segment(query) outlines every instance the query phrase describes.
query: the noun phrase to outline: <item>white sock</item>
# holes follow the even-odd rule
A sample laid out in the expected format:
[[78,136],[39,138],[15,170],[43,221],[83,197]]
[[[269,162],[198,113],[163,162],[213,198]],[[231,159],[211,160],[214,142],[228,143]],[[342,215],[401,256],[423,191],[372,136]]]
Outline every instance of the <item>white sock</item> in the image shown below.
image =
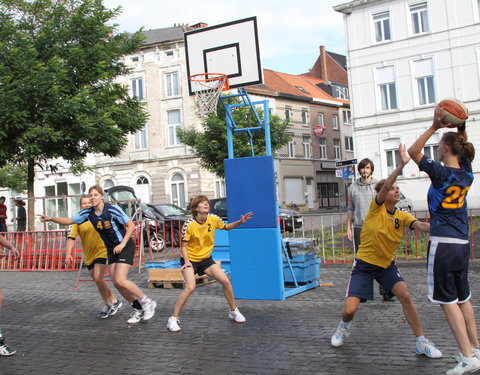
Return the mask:
[[424,340],[426,338],[424,336],[420,336],[416,338],[416,341],[419,342]]
[[140,301],[140,303],[144,304],[149,300],[147,296],[145,295]]

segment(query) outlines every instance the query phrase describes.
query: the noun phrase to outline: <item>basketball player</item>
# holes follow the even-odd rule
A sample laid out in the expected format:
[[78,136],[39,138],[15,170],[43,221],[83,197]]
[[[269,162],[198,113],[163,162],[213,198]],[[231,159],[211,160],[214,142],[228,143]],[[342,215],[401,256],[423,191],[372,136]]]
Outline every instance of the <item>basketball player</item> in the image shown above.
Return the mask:
[[473,181],[472,164],[475,154],[474,146],[468,142],[464,124],[458,127],[457,132],[445,132],[441,138],[438,151],[439,161],[435,161],[422,154],[425,143],[439,129],[452,126],[443,122],[442,108],[436,107],[432,125],[416,141],[408,150],[410,155],[421,171],[426,172],[432,181],[428,193],[428,203],[431,220],[431,234],[428,247],[428,297],[431,302],[440,304],[460,351],[457,366],[447,372],[448,375],[471,373],[480,369],[480,351],[474,310],[470,301],[471,293],[468,280],[468,267],[470,254],[468,212],[466,197]]
[[394,260],[394,254],[403,236],[404,228],[417,229],[425,232],[429,232],[429,224],[418,221],[408,213],[396,209],[396,205],[400,199],[400,193],[396,181],[403,168],[409,161],[405,146],[400,145],[399,150],[401,158],[401,162],[386,180],[381,180],[375,187],[377,194],[370,203],[370,209],[366,216],[361,235],[361,241],[351,273],[350,280],[346,294],[346,300],[341,320],[334,334],[331,338],[331,345],[337,347],[343,345],[345,338],[350,335],[350,326],[361,299],[373,299],[373,279],[377,280],[383,287],[386,292],[392,291],[402,305],[405,316],[416,337],[416,353],[425,355],[432,358],[442,358],[442,353],[428,340],[424,336],[418,313],[410,295],[406,283],[402,277]]
[[171,331],[180,331],[179,321],[178,317],[186,302],[195,289],[196,283],[195,278],[195,274],[201,275],[205,274],[217,280],[223,287],[224,293],[230,307],[229,318],[239,323],[244,323],[245,319],[236,306],[233,290],[230,281],[218,264],[216,264],[211,255],[214,245],[215,229],[223,229],[228,231],[237,227],[251,218],[253,214],[250,212],[244,215],[237,221],[232,223],[226,224],[217,216],[209,213],[210,207],[208,198],[202,194],[194,198],[191,203],[191,211],[194,216],[185,223],[182,230],[181,267],[185,282],[185,287],[179,296],[175,305],[173,315],[168,319],[167,328]]

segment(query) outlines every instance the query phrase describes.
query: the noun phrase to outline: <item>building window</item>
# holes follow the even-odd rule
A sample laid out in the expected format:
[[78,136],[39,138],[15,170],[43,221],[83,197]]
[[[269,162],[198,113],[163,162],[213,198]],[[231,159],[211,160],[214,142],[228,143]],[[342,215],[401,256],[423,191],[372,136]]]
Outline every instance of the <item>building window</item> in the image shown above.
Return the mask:
[[292,116],[292,109],[290,107],[286,107],[285,112],[285,117],[286,119],[290,119]]
[[171,73],[167,73],[165,76],[166,79],[167,97],[176,96],[180,95],[179,94],[178,79],[178,74],[177,72],[173,72]]
[[348,89],[347,87],[332,85],[332,96],[334,96],[336,98],[348,100],[349,98]]
[[318,125],[324,127],[324,117],[323,113],[318,113]]
[[171,181],[171,188],[172,192],[171,196],[172,200],[171,199],[172,204],[174,204],[180,207],[184,208],[186,207],[185,202],[185,187],[184,180],[183,176],[179,173],[176,173],[172,176]]
[[336,160],[340,160],[341,158],[341,151],[340,140],[338,139],[334,139],[333,142],[334,153],[334,157]]
[[344,111],[343,112],[343,123],[345,124],[349,124],[353,123],[351,121],[351,112],[350,110],[346,110]]
[[303,141],[304,158],[306,159],[310,159],[311,157],[311,149],[310,136],[303,135],[302,139]]
[[136,131],[134,139],[134,147],[136,150],[141,149],[146,149],[146,128],[145,126],[141,129]]
[[141,100],[144,100],[143,78],[136,78],[131,80],[132,93],[132,97],[136,97]]
[[396,91],[395,72],[393,66],[388,66],[386,67],[377,68],[377,79],[379,90],[381,106],[381,110],[390,110],[398,108]]
[[353,141],[353,137],[347,136],[345,138],[345,150],[348,151],[353,152],[354,150]]
[[148,179],[144,176],[139,176],[137,179],[136,184],[138,185],[142,185],[147,184],[148,186],[149,182]]
[[216,179],[215,184],[215,198],[222,198],[226,197],[226,185],[224,180],[220,179]]
[[292,138],[289,141],[287,145],[288,149],[288,157],[291,158],[295,157],[295,143],[292,134]]
[[334,114],[332,116],[332,125],[334,130],[338,130],[339,129],[338,120],[338,115]]
[[414,62],[415,76],[417,82],[418,96],[418,103],[421,105],[435,103],[436,99],[434,81],[433,59],[423,59]]
[[308,125],[308,110],[304,109],[302,109],[302,114],[301,112],[302,120],[302,124],[304,125]]
[[181,142],[177,139],[176,130],[180,128],[180,110],[176,109],[178,110],[171,110],[167,112],[168,122],[168,144],[171,145],[177,145]]
[[425,2],[422,2],[410,5],[410,9],[412,20],[412,30],[414,34],[424,33],[430,31],[429,26],[428,18],[427,3]]
[[381,42],[391,40],[390,22],[389,11],[385,11],[373,14],[373,18],[375,34],[375,38],[376,42]]
[[326,139],[324,138],[319,138],[319,143],[320,155],[320,159],[327,159],[327,154]]
[[438,152],[439,145],[438,144],[436,145],[428,145],[424,147],[424,155],[429,158],[435,161],[439,161],[439,157]]
[[[396,168],[401,162],[401,157],[398,150],[387,150],[386,152],[387,166],[387,174],[390,175]],[[403,169],[399,175],[403,176]]]

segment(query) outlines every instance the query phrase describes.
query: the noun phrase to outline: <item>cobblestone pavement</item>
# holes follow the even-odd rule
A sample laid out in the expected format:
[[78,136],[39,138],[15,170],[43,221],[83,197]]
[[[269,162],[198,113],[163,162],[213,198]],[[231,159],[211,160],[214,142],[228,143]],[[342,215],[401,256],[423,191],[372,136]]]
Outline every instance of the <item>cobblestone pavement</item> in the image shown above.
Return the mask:
[[[333,283],[334,287],[320,287],[291,297],[284,301],[238,300],[238,306],[248,321],[244,324],[235,324],[228,319],[228,307],[219,283],[198,287],[187,303],[181,316],[181,333],[167,332],[166,322],[172,311],[180,289],[147,289],[146,270],[131,269],[130,276],[147,294],[158,302],[156,315],[148,322],[130,326],[125,323],[132,309],[125,305],[116,316],[103,320],[96,317],[102,303],[93,282],[82,282],[79,289],[74,289],[77,273],[61,272],[0,272],[0,284],[4,290],[5,300],[0,317],[0,325],[9,345],[18,351],[13,357],[0,357],[0,373],[4,375],[37,374],[151,374],[403,374],[442,374],[455,365],[456,346],[440,308],[426,301],[425,263],[399,263],[399,267],[408,285],[419,312],[426,334],[444,354],[444,358],[434,360],[415,354],[414,336],[406,322],[399,302],[382,302],[379,297],[360,306],[352,326],[352,335],[343,347],[331,348],[330,340],[339,320],[350,269],[347,264],[321,264],[322,283]],[[474,293],[480,290],[480,262],[472,261],[469,279]],[[474,294],[472,301],[479,317],[478,300]],[[87,279],[87,270],[82,270],[82,277]]]

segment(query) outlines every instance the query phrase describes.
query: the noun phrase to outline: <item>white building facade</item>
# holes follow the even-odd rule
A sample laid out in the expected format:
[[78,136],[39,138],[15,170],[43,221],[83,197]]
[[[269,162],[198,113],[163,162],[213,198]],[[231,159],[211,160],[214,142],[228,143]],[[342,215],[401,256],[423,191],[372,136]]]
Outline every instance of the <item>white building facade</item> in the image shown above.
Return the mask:
[[[359,160],[365,157],[372,159],[375,165],[374,175],[377,179],[386,178],[399,162],[398,147],[401,143],[409,146],[430,126],[436,104],[445,98],[454,97],[464,102],[470,111],[467,126],[469,140],[480,150],[480,0],[433,1],[393,0],[357,0],[336,6],[335,10],[344,14],[351,108],[354,127],[355,154]],[[426,196],[430,182],[425,173],[419,171],[417,165],[411,161],[404,169],[397,181],[404,194],[412,199],[415,210],[427,210]],[[438,160],[438,143],[444,130],[430,138],[423,153]],[[479,208],[480,183],[475,181],[469,192],[469,208]],[[480,179],[480,156],[473,162],[474,178]]]

